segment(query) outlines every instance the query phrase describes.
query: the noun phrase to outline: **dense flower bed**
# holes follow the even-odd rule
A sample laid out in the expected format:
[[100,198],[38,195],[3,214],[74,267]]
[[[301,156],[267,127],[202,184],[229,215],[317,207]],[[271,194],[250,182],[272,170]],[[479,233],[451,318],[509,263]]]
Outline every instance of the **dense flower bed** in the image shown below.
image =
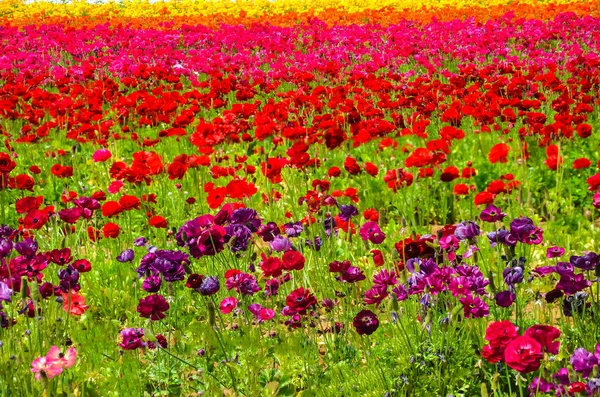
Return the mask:
[[595,3],[496,3],[486,11],[482,4],[434,2],[418,9],[409,2],[286,2],[53,4],[2,3],[0,35],[0,285],[0,395],[198,395],[255,396],[546,395],[600,395],[598,211],[600,196],[598,116],[600,73],[600,21]]

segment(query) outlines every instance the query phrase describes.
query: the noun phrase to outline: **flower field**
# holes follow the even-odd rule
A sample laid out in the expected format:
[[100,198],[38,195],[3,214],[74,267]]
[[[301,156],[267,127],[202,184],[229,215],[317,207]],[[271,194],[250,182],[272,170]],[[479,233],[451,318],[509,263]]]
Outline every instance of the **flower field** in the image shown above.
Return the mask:
[[386,396],[600,396],[600,93],[600,2],[566,1],[367,0],[273,0],[65,3],[4,0],[0,10],[0,396]]

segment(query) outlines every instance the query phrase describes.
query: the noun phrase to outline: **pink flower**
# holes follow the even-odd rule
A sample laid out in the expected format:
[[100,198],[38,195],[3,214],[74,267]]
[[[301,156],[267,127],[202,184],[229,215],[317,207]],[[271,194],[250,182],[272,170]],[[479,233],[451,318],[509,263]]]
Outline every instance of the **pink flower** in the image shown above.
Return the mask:
[[92,157],[94,162],[104,162],[111,158],[112,157],[112,153],[107,149],[99,149],[94,153]]
[[222,300],[219,306],[220,311],[224,314],[228,314],[231,313],[238,303],[238,300],[234,297],[227,297]]
[[107,190],[110,194],[114,194],[118,193],[121,189],[123,185],[123,182],[121,181],[114,181],[108,186]]
[[62,363],[58,360],[54,360],[45,356],[35,359],[32,364],[31,372],[35,373],[35,379],[40,380],[43,373],[49,380],[61,373],[63,369]]
[[57,346],[52,346],[47,354],[46,358],[52,360],[59,361],[63,367],[68,369],[74,365],[76,358],[76,352],[73,347],[69,348],[65,354],[62,354],[60,350]]

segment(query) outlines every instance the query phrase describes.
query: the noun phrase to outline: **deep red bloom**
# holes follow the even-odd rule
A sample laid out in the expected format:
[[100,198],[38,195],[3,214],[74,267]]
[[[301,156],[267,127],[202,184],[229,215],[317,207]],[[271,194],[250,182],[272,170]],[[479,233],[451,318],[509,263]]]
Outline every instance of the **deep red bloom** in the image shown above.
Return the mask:
[[116,238],[119,236],[120,232],[120,228],[117,224],[110,222],[106,224],[105,224],[102,230],[104,238]]
[[540,343],[545,351],[551,354],[558,354],[560,342],[555,340],[559,338],[561,334],[560,330],[554,327],[547,325],[534,325],[526,330],[525,335],[532,337]]
[[152,295],[140,300],[137,310],[141,317],[149,318],[153,321],[156,321],[162,319],[166,316],[164,312],[168,311],[170,307],[168,302],[166,300],[162,295]]
[[379,326],[379,322],[377,317],[375,313],[370,310],[366,309],[359,312],[355,317],[353,321],[353,324],[356,330],[359,335],[370,335],[376,331]]
[[141,201],[136,196],[128,195],[124,195],[119,199],[119,203],[122,207],[123,210],[140,209],[141,207]]
[[265,277],[277,277],[281,276],[283,268],[283,264],[280,258],[274,257],[266,257],[263,253],[263,259],[260,264],[260,266],[263,272]]
[[289,294],[286,298],[286,303],[289,308],[300,314],[305,314],[312,307],[317,305],[317,301],[315,296],[311,294],[309,289],[307,289],[300,287]]
[[30,212],[25,216],[23,225],[24,224],[25,229],[38,230],[43,227],[48,220],[48,215],[44,211],[36,210]]
[[110,217],[115,216],[123,212],[123,208],[120,203],[119,203],[115,201],[106,201],[102,206],[102,215],[105,217]]
[[282,257],[283,267],[284,269],[289,271],[294,270],[303,270],[305,263],[305,257],[300,252],[291,250],[284,253]]
[[518,328],[511,322],[507,320],[499,321],[492,322],[487,326],[485,338],[492,346],[499,346],[504,347],[509,344],[512,340],[518,336]]
[[361,168],[357,161],[353,157],[347,156],[344,163],[344,168],[348,173],[352,175],[356,175],[360,173],[361,172]]

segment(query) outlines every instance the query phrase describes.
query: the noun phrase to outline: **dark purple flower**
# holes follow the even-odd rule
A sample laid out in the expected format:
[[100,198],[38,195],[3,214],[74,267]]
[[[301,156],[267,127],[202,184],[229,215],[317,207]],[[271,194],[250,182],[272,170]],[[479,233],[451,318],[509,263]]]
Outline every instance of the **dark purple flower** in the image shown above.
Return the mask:
[[340,205],[339,210],[340,208],[340,215],[339,215],[341,219],[347,222],[348,221],[353,217],[359,214],[359,213],[356,207],[352,205]]
[[147,241],[146,238],[142,237],[139,237],[134,240],[134,246],[139,247],[146,245]]
[[239,208],[234,210],[232,214],[230,219],[230,223],[235,224],[242,224],[246,226],[252,232],[257,232],[262,223],[260,219],[257,218],[258,214],[255,210],[248,208]]
[[568,295],[572,295],[587,288],[591,286],[591,282],[585,278],[584,274],[563,274],[560,279],[557,285],[556,284],[556,288],[562,291]]
[[310,248],[314,249],[316,251],[320,251],[322,244],[322,240],[320,236],[317,236],[312,240],[307,239],[305,242],[305,245]]
[[199,291],[202,295],[207,296],[213,295],[218,292],[220,288],[220,284],[218,278],[213,276],[204,277],[200,285],[199,290]]
[[225,242],[226,232],[225,228],[214,223],[214,217],[211,215],[203,215],[185,223],[178,231],[176,235],[176,240],[178,245],[187,247],[192,257],[198,259],[204,256],[213,256],[223,250]]
[[36,241],[31,238],[27,238],[27,239],[21,242],[19,242],[14,245],[14,249],[20,254],[27,257],[31,257],[35,255],[38,249],[38,245],[37,241]]
[[506,214],[502,212],[500,208],[495,206],[492,204],[488,204],[488,206],[484,209],[482,211],[480,215],[480,219],[483,221],[493,223],[493,222],[502,221],[502,220],[506,215]]
[[162,280],[160,276],[156,275],[147,276],[142,285],[142,289],[147,292],[152,293],[158,292],[160,289],[162,284]]
[[161,274],[166,282],[171,282],[185,280],[185,270],[184,265],[189,264],[188,255],[180,251],[160,250],[156,250],[145,255],[140,262],[140,266],[136,270],[139,277],[142,277],[149,272],[152,274]]
[[524,278],[523,271],[522,267],[517,266],[515,267],[508,267],[504,269],[503,274],[504,279],[505,283],[511,287],[522,282]]
[[252,232],[249,228],[242,224],[231,224],[225,227],[226,234],[227,232],[226,240],[230,242],[230,248],[232,252],[237,252],[244,251],[247,249],[250,239],[252,235]]
[[583,377],[586,378],[588,377],[592,370],[594,365],[598,364],[598,360],[593,354],[589,352],[584,348],[577,348],[573,353],[570,359],[570,362],[576,372],[582,373]]
[[243,295],[252,295],[260,290],[256,280],[252,275],[245,273],[239,273],[229,277],[226,281],[226,286],[228,290],[235,289],[239,293]]
[[560,275],[572,275],[574,272],[574,266],[569,262],[558,262],[555,267],[556,272]]
[[274,238],[280,234],[280,230],[279,228],[275,222],[269,222],[267,223],[262,225],[257,233],[265,242],[269,242],[273,241]]
[[358,313],[353,320],[353,324],[356,330],[359,335],[370,335],[378,329],[379,325],[379,321],[375,313],[367,309],[368,310],[363,310]]
[[72,265],[68,265],[67,267],[58,271],[58,276],[60,280],[59,286],[61,290],[65,293],[67,293],[72,290],[77,291],[80,289],[79,282],[78,284],[79,278],[79,273]]
[[495,301],[498,306],[506,308],[506,307],[510,307],[515,300],[516,296],[515,293],[509,290],[505,290],[507,291],[502,291],[496,294],[495,299]]
[[0,237],[7,238],[11,237],[15,232],[16,230],[7,225],[1,225],[0,228]]
[[266,296],[276,296],[279,288],[280,284],[279,280],[275,278],[271,278],[265,282],[265,290]]
[[508,231],[504,229],[500,229],[496,231],[488,233],[487,236],[490,242],[490,247],[494,247],[499,244],[506,246],[511,247],[515,246],[517,242],[516,238]]
[[481,230],[477,224],[471,221],[466,221],[468,222],[459,223],[455,229],[454,236],[461,241],[469,239],[472,240],[481,234]]
[[351,266],[342,272],[340,274],[337,278],[338,280],[343,282],[352,283],[364,280],[366,277],[360,268],[353,266]]
[[590,270],[594,270],[598,266],[599,262],[599,258],[597,254],[593,252],[589,252],[582,256],[570,256],[570,263],[575,267],[585,271]]
[[337,232],[336,227],[337,225],[334,218],[329,215],[327,215],[323,222],[323,227],[327,236],[330,237],[334,233],[337,237]]
[[560,368],[556,373],[552,375],[553,380],[557,383],[559,384],[568,386],[571,382],[569,378],[569,372],[567,368]]
[[528,244],[538,244],[542,242],[543,236],[543,230],[536,227],[531,219],[526,217],[522,217],[520,218],[515,218],[510,224],[510,230],[511,234],[515,237],[517,241]]
[[116,260],[122,263],[128,262],[132,262],[134,260],[135,254],[133,250],[131,249],[124,249],[116,258]]
[[553,383],[545,381],[543,378],[535,377],[529,387],[530,396],[536,396],[540,393],[547,393],[554,390],[555,388],[554,384],[551,384]]
[[45,282],[39,286],[39,290],[40,294],[43,299],[47,299],[55,294],[55,288],[53,284],[49,282]]

